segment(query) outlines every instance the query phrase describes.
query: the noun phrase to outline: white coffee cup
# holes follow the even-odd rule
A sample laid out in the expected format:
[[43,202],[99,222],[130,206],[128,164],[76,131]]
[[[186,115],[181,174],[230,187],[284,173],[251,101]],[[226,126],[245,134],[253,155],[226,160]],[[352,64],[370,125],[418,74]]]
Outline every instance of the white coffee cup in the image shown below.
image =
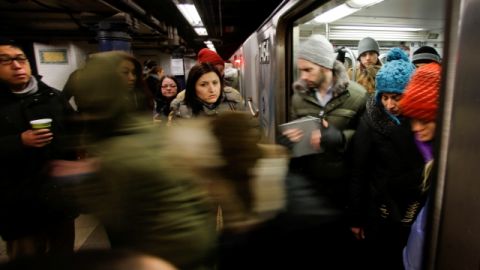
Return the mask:
[[42,118],[44,119],[39,119],[30,121],[30,122],[32,129],[50,129],[52,121],[52,119],[50,118]]

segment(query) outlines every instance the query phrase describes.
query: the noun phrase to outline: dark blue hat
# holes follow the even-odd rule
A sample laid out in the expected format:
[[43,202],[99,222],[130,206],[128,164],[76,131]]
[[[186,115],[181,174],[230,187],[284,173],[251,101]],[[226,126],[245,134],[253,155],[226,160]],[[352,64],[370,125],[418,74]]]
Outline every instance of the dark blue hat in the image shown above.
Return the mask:
[[387,62],[381,68],[378,72],[376,76],[376,99],[378,103],[382,93],[395,93],[402,94],[414,71],[415,67],[410,61],[407,55],[402,49],[398,48],[393,48],[388,52],[387,57]]

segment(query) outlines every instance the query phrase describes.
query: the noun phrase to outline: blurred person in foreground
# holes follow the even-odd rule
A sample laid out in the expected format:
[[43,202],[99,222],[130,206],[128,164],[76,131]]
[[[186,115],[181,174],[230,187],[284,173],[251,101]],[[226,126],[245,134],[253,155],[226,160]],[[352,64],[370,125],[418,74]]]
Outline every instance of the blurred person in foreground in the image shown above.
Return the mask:
[[[161,257],[171,262],[180,269],[208,269],[214,262],[216,242],[215,217],[211,201],[196,175],[192,171],[191,166],[217,166],[220,162],[217,157],[211,158],[207,157],[211,152],[216,153],[217,149],[215,142],[207,132],[200,129],[185,133],[180,137],[187,141],[173,141],[172,135],[161,133],[159,129],[153,127],[150,119],[138,118],[128,98],[130,94],[130,87],[117,71],[118,60],[119,55],[111,54],[107,56],[92,58],[78,74],[78,82],[75,86],[76,100],[81,110],[77,121],[84,129],[79,135],[85,147],[95,169],[90,178],[83,181],[72,189],[83,211],[94,214],[104,225],[113,249],[130,249]],[[186,150],[201,154],[187,160],[182,154],[190,154],[177,151],[182,144],[189,145],[197,141],[201,146],[202,152],[193,148]]]
[[[319,122],[319,128],[308,134],[299,129],[293,128],[285,130],[279,139],[280,143],[290,147],[307,135],[311,145],[318,153],[290,158],[289,171],[286,179],[287,207],[286,212],[290,219],[292,234],[284,239],[292,248],[290,257],[299,259],[304,263],[313,263],[323,266],[333,267],[338,262],[340,269],[348,256],[349,241],[353,240],[346,219],[346,213],[348,180],[350,169],[347,162],[349,155],[350,143],[364,109],[367,96],[365,89],[357,83],[349,80],[343,64],[337,61],[332,45],[324,36],[316,35],[299,44],[296,63],[300,73],[300,79],[294,83],[294,93],[292,99],[292,119],[310,116],[322,118]],[[315,249],[306,248],[311,245],[315,245]]]
[[[0,189],[0,234],[7,244],[7,254],[11,259],[31,255],[72,253],[74,245],[74,221],[75,213],[67,213],[51,208],[47,199],[48,190],[55,187],[51,183],[48,174],[48,162],[55,158],[66,158],[75,159],[75,154],[69,155],[63,148],[62,138],[66,131],[65,118],[74,111],[59,91],[50,87],[41,81],[39,76],[32,76],[29,60],[22,49],[12,41],[6,40],[0,40],[0,168],[1,172]],[[33,129],[28,121],[49,117],[53,122],[49,128]]]
[[[110,51],[106,52],[102,52],[91,54],[87,62],[99,58],[105,58],[114,59],[117,61],[113,67],[116,72],[121,75],[118,79],[124,80],[128,87],[128,93],[124,97],[135,113],[139,113],[150,116],[150,118],[154,107],[154,103],[153,96],[147,88],[142,76],[142,71],[141,66],[137,59],[131,54],[121,51]],[[69,99],[73,96],[77,111],[83,110],[77,101],[77,95],[76,88],[79,79],[77,75],[78,72],[81,68],[71,73],[63,90],[64,95]],[[99,79],[99,81],[108,79],[110,78]],[[93,96],[95,94],[91,92]]]
[[231,91],[224,87],[224,83],[221,75],[217,68],[208,63],[201,63],[193,66],[189,73],[184,97],[175,99],[171,104],[172,111],[169,117],[172,121],[177,118],[192,118],[200,116],[215,116],[224,112],[241,110],[243,101],[241,95],[236,91]]
[[352,215],[351,229],[358,240],[364,240],[369,249],[365,257],[369,269],[403,269],[402,259],[401,255],[410,231],[410,227],[425,199],[425,192],[419,187],[422,179],[423,159],[414,142],[413,132],[411,132],[408,120],[402,117],[399,107],[405,88],[415,68],[401,48],[392,48],[387,55],[387,61],[378,72],[376,76],[376,91],[367,102],[366,112],[361,119],[353,141],[353,164],[350,193],[350,211]]
[[[420,186],[426,193],[431,183],[431,171],[434,159],[433,154],[433,145],[435,137],[436,122],[439,100],[439,94],[441,78],[441,66],[437,61],[421,66],[417,69],[407,87],[403,98],[400,103],[400,107],[404,116],[410,118],[411,129],[415,135],[415,142],[421,153],[424,159],[425,165],[423,180]],[[405,269],[410,270],[417,270],[422,269],[425,233],[429,203],[427,199],[427,203],[422,208],[411,228],[411,230],[406,247],[403,252],[403,260]]]
[[161,258],[138,252],[123,250],[86,250],[84,251],[79,251],[69,256],[51,256],[24,258],[20,260],[13,261],[5,264],[0,264],[0,270],[32,270],[30,269],[42,270],[94,270],[178,270],[171,263]]

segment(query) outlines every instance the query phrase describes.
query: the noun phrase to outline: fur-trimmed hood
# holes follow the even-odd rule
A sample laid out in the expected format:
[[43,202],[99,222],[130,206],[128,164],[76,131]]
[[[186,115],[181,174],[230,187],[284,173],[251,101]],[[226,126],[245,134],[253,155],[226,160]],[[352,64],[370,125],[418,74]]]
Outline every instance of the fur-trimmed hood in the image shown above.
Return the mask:
[[[344,66],[341,62],[335,61],[334,65],[332,70],[333,74],[334,83],[333,88],[333,97],[337,96],[344,92],[348,86],[349,82],[348,75]],[[307,94],[310,92],[316,91],[316,89],[308,88],[304,81],[300,79],[293,83],[293,89],[301,94]]]
[[[223,95],[224,101],[228,101],[236,103],[242,103],[243,100],[241,94],[235,89],[231,87],[227,86],[225,87],[224,88]],[[184,103],[185,94],[185,90],[182,90],[182,91],[178,93],[174,100],[171,103],[171,108],[177,108]]]
[[[185,118],[191,118],[193,115],[191,108],[186,105],[184,100],[185,96],[185,90],[182,90],[177,96],[171,103],[170,106],[171,110],[174,111],[175,116],[179,116]],[[218,106],[221,106],[221,104],[229,104],[237,109],[243,103],[243,99],[240,93],[235,89],[231,87],[224,87],[222,97],[221,95],[222,102],[220,102]],[[208,113],[209,109],[204,106],[203,111]]]

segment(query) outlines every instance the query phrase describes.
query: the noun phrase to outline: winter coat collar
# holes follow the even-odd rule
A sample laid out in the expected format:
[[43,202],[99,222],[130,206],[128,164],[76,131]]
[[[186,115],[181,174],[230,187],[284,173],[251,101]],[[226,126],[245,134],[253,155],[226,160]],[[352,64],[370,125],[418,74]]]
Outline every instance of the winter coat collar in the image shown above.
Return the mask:
[[[171,111],[177,111],[177,114],[182,116],[188,118],[192,117],[192,112],[191,108],[187,107],[184,100],[185,94],[185,90],[182,90],[177,96],[170,104]],[[235,106],[242,103],[242,97],[240,93],[236,89],[227,86],[224,89],[222,97],[220,97],[221,101],[219,104],[227,103],[231,104]],[[212,110],[203,106],[203,112],[209,115]]]
[[[333,98],[337,97],[347,91],[349,81],[347,73],[343,64],[336,60],[333,66],[333,77],[334,79],[332,87]],[[303,80],[299,80],[293,83],[293,90],[297,92],[302,96],[309,96],[315,98],[315,93],[316,89],[312,88],[308,88]]]
[[388,114],[383,107],[377,103],[374,95],[370,95],[367,101],[366,108],[366,118],[367,116],[371,127],[383,134],[389,134],[394,129],[398,126],[394,121]]
[[[333,70],[334,83],[332,87],[333,93],[333,97],[336,97],[344,93],[349,83],[349,79],[345,68],[341,62],[335,61],[332,72]],[[293,87],[294,91],[298,92],[299,94],[306,95],[313,95],[316,90],[312,88],[308,88],[303,80],[299,80],[293,83]]]
[[53,92],[55,95],[55,91],[58,91],[42,82],[41,80],[42,76],[32,75],[31,80],[35,80],[36,82],[36,86],[37,90],[32,92],[28,94],[24,94],[18,95],[13,93],[6,84],[0,84],[0,97],[3,98],[10,100],[11,99],[18,99],[16,98],[23,99],[24,97],[31,96],[29,95],[35,96],[43,94],[46,92]]
[[299,80],[293,84],[294,91],[303,99],[308,102],[316,105],[322,108],[326,114],[327,113],[335,109],[343,103],[350,95],[349,91],[346,89],[349,85],[349,79],[346,71],[344,67],[340,62],[336,61],[334,65],[333,72],[334,81],[332,88],[332,93],[333,97],[325,106],[321,106],[315,96],[316,89],[308,88],[303,80]]

